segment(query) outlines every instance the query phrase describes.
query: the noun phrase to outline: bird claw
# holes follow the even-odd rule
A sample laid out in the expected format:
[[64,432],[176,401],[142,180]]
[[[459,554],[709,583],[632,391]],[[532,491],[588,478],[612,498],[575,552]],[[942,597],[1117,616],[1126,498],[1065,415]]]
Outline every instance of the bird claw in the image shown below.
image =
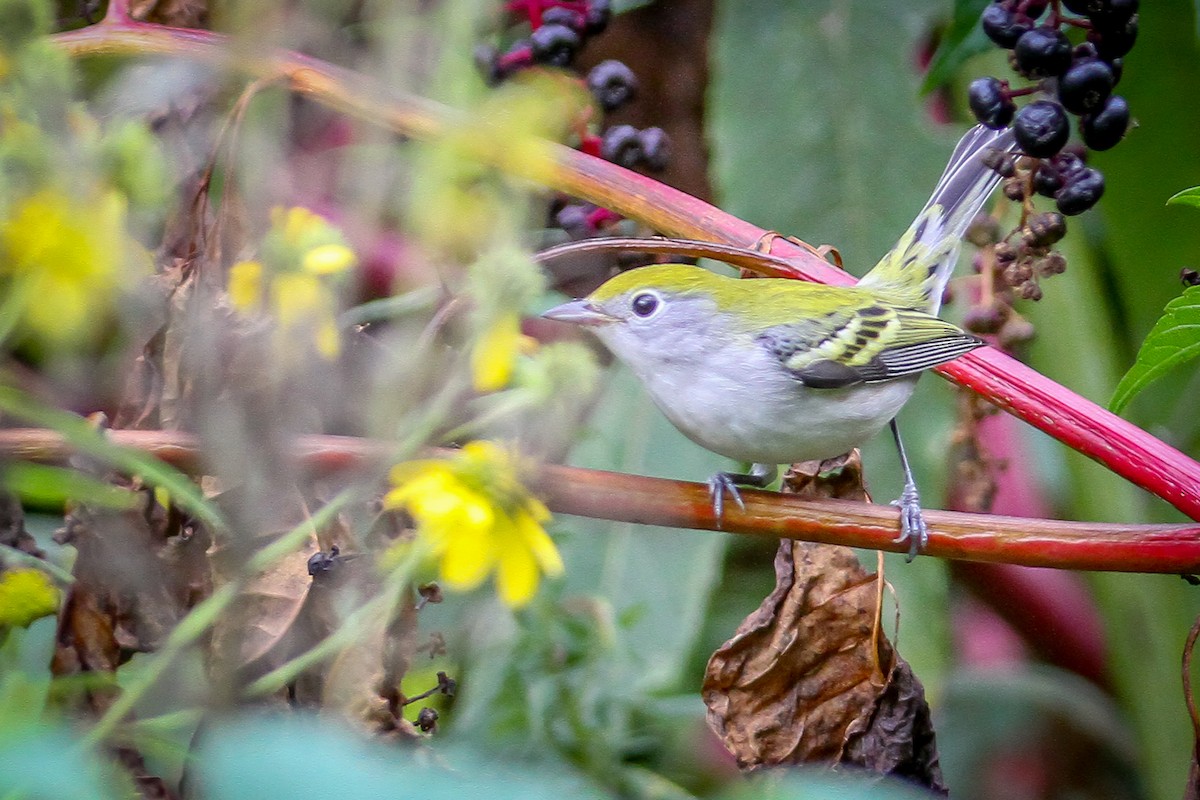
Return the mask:
[[900,498],[890,504],[901,509],[900,520],[901,532],[893,541],[900,543],[908,542],[909,546],[906,561],[911,562],[915,556],[924,550],[927,544],[929,535],[920,505],[919,493],[915,485],[909,481],[905,486]]
[[745,511],[745,505],[731,475],[722,471],[711,476],[708,482],[709,494],[718,530],[721,527],[724,503],[724,497],[727,492],[741,510]]

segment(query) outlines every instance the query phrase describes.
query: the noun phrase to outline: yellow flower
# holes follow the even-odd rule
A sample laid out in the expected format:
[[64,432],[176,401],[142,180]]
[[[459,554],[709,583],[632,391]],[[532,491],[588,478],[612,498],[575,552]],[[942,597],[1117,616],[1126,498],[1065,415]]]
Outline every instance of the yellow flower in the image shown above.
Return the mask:
[[476,588],[494,571],[499,597],[514,609],[525,605],[535,595],[541,575],[556,576],[564,572],[561,556],[542,525],[551,518],[545,505],[529,494],[517,476],[517,461],[509,451],[491,441],[470,442],[452,459],[409,462],[394,467],[391,477],[394,487],[384,498],[386,508],[405,508],[417,523],[418,543],[438,562],[442,581],[450,589],[465,591]]
[[357,259],[353,251],[345,245],[338,243],[331,243],[317,246],[311,249],[303,256],[302,269],[306,272],[316,275],[331,275],[346,271],[356,265]]
[[10,569],[0,575],[0,629],[7,627],[25,627],[42,617],[48,616],[57,612],[59,601],[58,591],[45,573],[37,569]]
[[332,360],[340,351],[340,337],[336,322],[338,301],[334,278],[357,265],[357,256],[345,243],[340,232],[324,218],[303,207],[274,208],[271,213],[272,227],[263,240],[260,259],[239,261],[230,268],[227,280],[227,289],[232,305],[244,314],[262,309],[265,297],[270,299],[266,309],[276,320],[281,347],[288,348],[300,331],[306,336],[322,357]]
[[58,191],[42,190],[17,203],[7,220],[0,221],[0,275],[7,275],[16,283],[7,290],[23,292],[29,299],[22,311],[23,321],[34,333],[60,344],[84,338],[101,327],[120,287],[120,271],[126,243],[124,232],[125,203],[120,193],[109,191],[79,202]]
[[229,270],[227,290],[232,304],[237,310],[245,312],[256,310],[261,306],[263,290],[263,266],[261,262],[250,260],[246,260],[235,263]]
[[505,387],[510,380],[518,352],[518,347],[521,337],[519,317],[516,313],[506,313],[482,333],[476,342],[471,354],[471,371],[475,390],[482,393],[496,391]]

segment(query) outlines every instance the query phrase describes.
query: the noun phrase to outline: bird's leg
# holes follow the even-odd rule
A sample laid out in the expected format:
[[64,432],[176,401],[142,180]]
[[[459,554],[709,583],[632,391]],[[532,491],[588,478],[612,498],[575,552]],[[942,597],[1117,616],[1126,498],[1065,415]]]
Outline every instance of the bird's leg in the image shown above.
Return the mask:
[[926,546],[928,538],[928,530],[921,511],[919,494],[900,435],[896,421],[893,417],[890,423],[898,451],[905,478],[905,483],[901,496],[890,504],[900,508],[901,531],[895,542],[909,542],[909,548],[906,561],[911,562]]
[[764,488],[774,481],[778,473],[777,465],[759,464],[752,464],[750,473],[717,472],[708,481],[709,492],[718,528],[720,529],[724,502],[724,497],[727,493],[743,511],[745,507],[736,485]]

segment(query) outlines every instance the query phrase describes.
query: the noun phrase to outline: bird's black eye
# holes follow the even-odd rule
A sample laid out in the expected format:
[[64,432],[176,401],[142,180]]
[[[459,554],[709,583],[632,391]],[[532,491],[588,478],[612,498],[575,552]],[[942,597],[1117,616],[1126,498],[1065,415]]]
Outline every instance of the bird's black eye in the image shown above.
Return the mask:
[[653,293],[646,292],[636,295],[633,299],[631,305],[634,314],[641,317],[647,317],[653,314],[657,309],[659,305],[659,298]]

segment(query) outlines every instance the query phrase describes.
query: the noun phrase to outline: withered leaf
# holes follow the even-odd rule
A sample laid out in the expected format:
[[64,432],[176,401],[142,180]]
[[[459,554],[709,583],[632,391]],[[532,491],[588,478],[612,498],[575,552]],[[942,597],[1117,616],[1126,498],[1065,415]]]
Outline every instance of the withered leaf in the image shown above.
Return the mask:
[[[776,588],[710,659],[702,690],[710,725],[743,768],[799,764],[853,764],[879,773],[905,776],[944,793],[933,732],[922,687],[877,626],[880,580],[862,568],[852,549],[794,541],[782,541],[775,557]],[[784,485],[807,496],[867,499],[861,478],[861,464],[856,453],[844,458],[794,465]]]
[[874,576],[865,573],[851,549],[784,540],[776,555],[777,588],[739,627],[734,637],[711,657],[702,687],[710,724],[743,767],[841,761],[851,730],[864,728],[887,684],[892,658],[890,647],[872,637],[878,588]]

